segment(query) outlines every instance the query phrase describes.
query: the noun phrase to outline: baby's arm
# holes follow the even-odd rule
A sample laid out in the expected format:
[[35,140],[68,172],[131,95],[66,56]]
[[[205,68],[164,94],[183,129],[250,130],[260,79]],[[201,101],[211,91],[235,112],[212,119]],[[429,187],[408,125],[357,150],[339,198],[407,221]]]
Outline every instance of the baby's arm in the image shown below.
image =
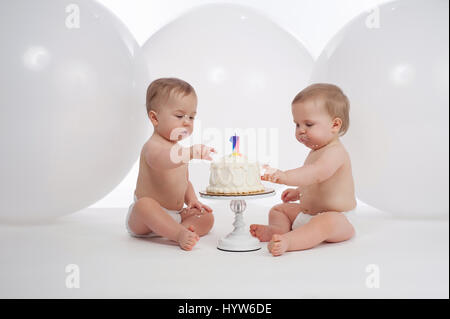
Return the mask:
[[172,169],[183,165],[194,159],[204,159],[211,160],[210,153],[215,152],[214,149],[203,145],[196,145],[189,147],[183,147],[177,143],[170,147],[156,143],[149,143],[145,145],[144,156],[146,163],[154,169]]
[[188,186],[185,195],[185,202],[188,206],[188,208],[196,208],[200,210],[204,209],[211,214],[212,210],[209,206],[208,206],[201,203],[198,199],[192,184],[189,180],[189,174],[187,171]]
[[333,148],[327,150],[314,162],[295,169],[284,171],[277,170],[265,177],[263,179],[282,184],[300,187],[320,183],[326,180],[335,174],[335,173],[344,163],[345,156],[343,150],[338,148],[333,147]]

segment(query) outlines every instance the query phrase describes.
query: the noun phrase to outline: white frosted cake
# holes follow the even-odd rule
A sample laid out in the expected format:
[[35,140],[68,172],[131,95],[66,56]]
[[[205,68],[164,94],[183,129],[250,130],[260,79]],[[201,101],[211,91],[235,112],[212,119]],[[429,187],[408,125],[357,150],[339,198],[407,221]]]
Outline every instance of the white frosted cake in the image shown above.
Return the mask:
[[207,193],[214,194],[241,194],[258,193],[264,191],[264,187],[261,182],[260,175],[260,168],[258,162],[249,162],[246,156],[241,154],[240,155],[233,154],[226,156],[215,162],[211,163],[209,185],[206,189]]

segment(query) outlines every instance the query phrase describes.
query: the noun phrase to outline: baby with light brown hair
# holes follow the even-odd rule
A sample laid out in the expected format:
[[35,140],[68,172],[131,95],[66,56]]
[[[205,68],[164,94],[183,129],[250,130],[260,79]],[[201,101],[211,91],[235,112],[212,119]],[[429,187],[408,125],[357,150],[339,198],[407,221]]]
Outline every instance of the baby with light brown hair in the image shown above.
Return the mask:
[[161,236],[176,242],[183,250],[191,250],[195,245],[200,237],[208,233],[213,225],[212,209],[198,200],[192,184],[189,180],[188,162],[193,159],[199,159],[212,160],[210,154],[216,150],[204,145],[195,145],[188,148],[182,147],[178,142],[192,134],[195,117],[197,113],[197,96],[194,89],[189,83],[177,78],[162,78],[154,81],[148,86],[146,104],[148,116],[154,128],[153,134],[143,146],[141,151],[138,177],[134,197],[134,202],[130,205],[126,220],[126,227],[131,236],[138,237],[148,237]]
[[303,165],[299,168],[283,171],[268,167],[262,179],[267,181],[296,187],[284,190],[281,197],[283,203],[275,206],[269,211],[269,225],[252,224],[249,232],[263,242],[269,242],[268,247],[273,256],[278,256],[287,251],[302,250],[312,248],[323,242],[340,242],[352,238],[355,232],[354,228],[351,222],[356,204],[350,158],[339,137],[346,133],[349,126],[349,101],[340,88],[332,84],[318,83],[309,86],[296,95],[292,103],[292,109],[293,119],[296,127],[295,134],[298,141],[311,149]]

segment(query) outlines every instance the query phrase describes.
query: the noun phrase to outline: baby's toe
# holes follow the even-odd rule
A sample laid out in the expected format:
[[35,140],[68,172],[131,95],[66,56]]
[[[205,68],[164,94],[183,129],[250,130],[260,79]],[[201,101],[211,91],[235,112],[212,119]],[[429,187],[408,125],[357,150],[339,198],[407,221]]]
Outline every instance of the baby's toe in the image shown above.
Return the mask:
[[274,245],[272,250],[271,252],[273,256],[279,256],[281,253],[280,247],[278,245]]
[[190,238],[190,242],[194,244],[194,245],[198,242],[200,238],[199,237],[196,233],[195,236],[194,236]]
[[196,243],[195,241],[190,241],[186,243],[185,242],[184,248],[185,246],[186,250],[190,250],[188,251],[192,250]]
[[191,247],[187,244],[189,243],[185,243],[181,245],[180,245],[182,249],[187,251],[191,250]]

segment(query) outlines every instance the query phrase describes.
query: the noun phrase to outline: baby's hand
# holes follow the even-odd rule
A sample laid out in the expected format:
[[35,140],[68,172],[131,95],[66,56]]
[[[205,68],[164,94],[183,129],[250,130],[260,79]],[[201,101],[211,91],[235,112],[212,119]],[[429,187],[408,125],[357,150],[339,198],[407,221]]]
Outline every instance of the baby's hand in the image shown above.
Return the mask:
[[283,202],[288,202],[295,201],[300,199],[300,193],[298,189],[287,189],[282,193],[281,198]]
[[215,149],[202,144],[198,144],[191,146],[190,150],[191,158],[192,159],[198,159],[213,160],[211,156],[211,153],[216,153]]
[[262,180],[271,182],[275,183],[284,184],[285,177],[286,173],[282,171],[274,168],[272,168],[268,165],[263,165],[263,169],[265,169],[265,173],[264,174],[261,178]]
[[206,211],[208,213],[212,213],[213,210],[208,206],[204,204],[199,201],[195,201],[188,204],[188,210],[193,209],[191,208],[196,208],[201,211],[201,213],[205,212]]

